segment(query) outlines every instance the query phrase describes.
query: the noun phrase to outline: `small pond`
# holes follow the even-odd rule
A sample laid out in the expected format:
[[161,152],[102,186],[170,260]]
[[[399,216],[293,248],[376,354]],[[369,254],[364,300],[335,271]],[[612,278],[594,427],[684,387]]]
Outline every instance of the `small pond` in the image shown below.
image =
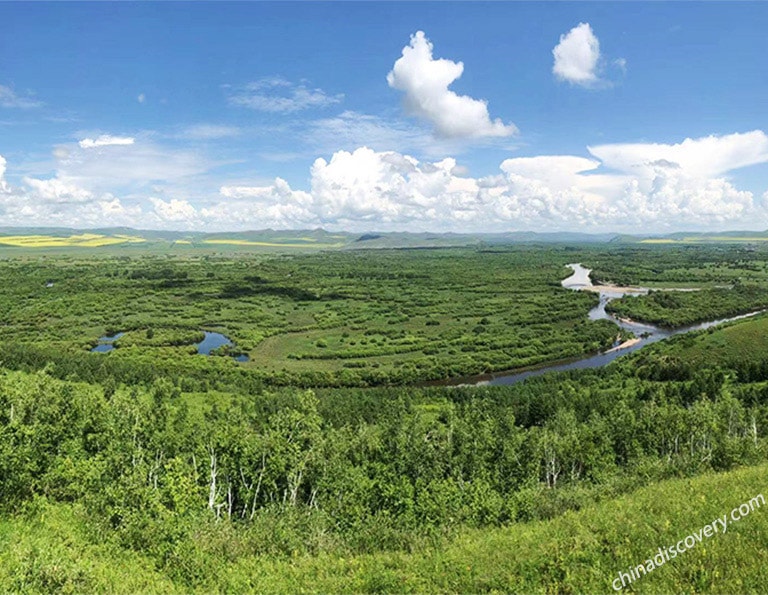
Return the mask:
[[112,344],[126,333],[123,332],[119,332],[113,335],[106,335],[98,338],[99,344],[90,351],[95,352],[104,353],[112,350],[116,347]]
[[[204,340],[197,344],[197,350],[199,354],[208,355],[214,350],[225,345],[232,346],[233,344],[231,340],[223,334],[215,332],[204,331]],[[235,361],[248,361],[248,355],[240,355],[234,356]]]
[[[231,346],[233,345],[232,341],[223,334],[215,332],[204,331],[204,338],[201,342],[196,344],[198,354],[206,355],[210,355],[213,350],[226,345]],[[111,336],[103,336],[98,339],[99,344],[91,349],[92,352],[103,353],[108,352],[115,349],[114,343],[126,333],[119,332]],[[248,361],[248,356],[244,354],[233,356],[236,361],[243,362]]]

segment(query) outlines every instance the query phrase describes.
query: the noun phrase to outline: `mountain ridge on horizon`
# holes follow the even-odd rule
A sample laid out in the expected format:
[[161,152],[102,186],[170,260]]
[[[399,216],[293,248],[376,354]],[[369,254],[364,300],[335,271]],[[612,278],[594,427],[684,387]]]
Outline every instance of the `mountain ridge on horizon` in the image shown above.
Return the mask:
[[147,230],[119,226],[113,227],[83,228],[32,226],[0,226],[0,247],[95,247],[123,245],[186,244],[198,247],[230,244],[241,247],[306,248],[326,249],[335,248],[383,248],[440,247],[526,243],[643,243],[647,244],[702,243],[716,242],[750,243],[768,241],[768,231],[682,231],[660,234],[626,234],[613,232],[599,233],[560,231],[547,232],[525,231],[493,232],[453,232],[367,231],[362,233],[345,231],[329,231],[322,228],[294,230],[269,229],[236,231]]

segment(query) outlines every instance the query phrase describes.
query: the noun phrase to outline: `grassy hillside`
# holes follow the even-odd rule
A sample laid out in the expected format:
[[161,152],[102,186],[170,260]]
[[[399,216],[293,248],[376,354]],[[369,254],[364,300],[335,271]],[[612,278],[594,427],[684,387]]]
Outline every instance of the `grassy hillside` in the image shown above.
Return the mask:
[[[516,525],[507,528],[464,533],[446,548],[427,552],[370,556],[347,559],[310,558],[274,563],[266,568],[266,576],[254,585],[259,592],[330,592],[431,592],[454,593],[488,592],[543,593],[611,593],[611,582],[618,574],[654,555],[660,546],[670,546],[758,494],[768,491],[768,465],[719,475],[663,482],[624,497],[561,516],[551,521]],[[726,534],[714,536],[633,584],[633,590],[646,593],[703,592],[763,593],[768,582],[768,507],[730,526]],[[252,560],[239,564],[239,572],[254,572],[258,565]]]
[[721,365],[727,367],[746,362],[760,362],[768,359],[768,314],[735,322],[723,328],[712,329],[711,331],[693,336],[683,336],[668,346],[660,345],[657,349],[686,362],[692,367]]
[[[502,529],[466,530],[446,545],[410,553],[384,553],[350,557],[331,555],[273,558],[253,557],[221,526],[217,539],[187,545],[195,552],[195,562],[207,574],[187,576],[185,582],[156,570],[148,558],[96,539],[86,528],[87,519],[77,507],[37,502],[27,514],[0,521],[0,583],[11,592],[46,593],[103,592],[117,593],[248,592],[271,593],[438,592],[609,593],[619,571],[644,562],[661,548],[670,546],[761,493],[768,493],[768,464],[722,474],[662,482],[620,498],[587,507],[549,521],[513,525]],[[768,507],[761,507],[728,526],[725,534],[717,533],[635,582],[627,591],[646,593],[763,593],[768,582]],[[190,569],[178,567],[178,574],[184,576]]]

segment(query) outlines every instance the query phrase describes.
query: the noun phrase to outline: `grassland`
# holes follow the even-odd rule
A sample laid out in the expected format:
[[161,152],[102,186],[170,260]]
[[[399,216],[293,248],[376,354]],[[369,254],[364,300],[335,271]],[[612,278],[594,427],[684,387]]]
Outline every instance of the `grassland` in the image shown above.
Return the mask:
[[[463,531],[438,546],[409,553],[395,552],[364,555],[328,555],[275,558],[249,555],[226,527],[219,527],[206,543],[196,543],[198,560],[210,573],[188,582],[158,568],[139,552],[127,551],[108,541],[95,541],[85,513],[77,506],[40,502],[26,514],[0,521],[0,581],[10,592],[29,593],[225,593],[610,593],[617,574],[656,555],[659,547],[668,547],[759,494],[768,492],[768,465],[724,473],[662,482],[621,497],[583,508],[552,520],[517,524],[505,528]],[[716,534],[640,579],[623,591],[641,593],[764,593],[768,578],[768,507],[731,524],[725,534]]]
[[279,252],[293,253],[307,251],[351,249],[374,249],[437,248],[477,246],[504,246],[512,243],[546,245],[561,243],[598,245],[609,242],[619,246],[706,246],[742,244],[748,246],[759,246],[768,241],[768,235],[755,232],[734,232],[718,234],[673,234],[661,237],[598,235],[571,233],[551,233],[540,234],[525,232],[489,234],[384,233],[380,232],[356,234],[341,232],[335,233],[322,230],[280,231],[268,230],[222,233],[184,232],[139,230],[124,228],[108,228],[95,230],[52,229],[46,228],[0,228],[0,256],[7,249],[14,249],[16,253],[27,251],[31,254],[49,251],[64,253],[86,249],[99,253],[134,253],[139,245],[147,253],[165,252],[175,247],[189,253],[209,254],[218,251],[230,253]]
[[[447,546],[417,553],[333,558],[320,557],[270,563],[265,570],[258,559],[237,564],[232,574],[250,576],[262,571],[267,575],[235,585],[233,589],[275,593],[286,592],[510,593],[611,593],[613,578],[658,553],[658,548],[671,545],[759,494],[768,492],[768,465],[726,474],[663,482],[623,497],[562,516],[551,521],[515,525],[506,528],[463,533]],[[763,593],[768,580],[768,506],[731,526],[725,535],[718,535],[637,581],[628,591],[642,593],[711,592],[726,593]]]
[[0,233],[0,250],[6,247],[21,251],[26,250],[32,253],[77,251],[81,249],[92,249],[96,255],[108,251],[117,254],[123,253],[126,248],[135,248],[138,244],[148,253],[168,250],[174,247],[198,253],[211,253],[215,250],[236,251],[260,251],[273,252],[283,250],[290,252],[336,249],[346,246],[351,238],[347,235],[332,235],[325,232],[313,232],[314,236],[285,232],[280,233],[268,231],[231,234],[178,233],[150,232],[116,229],[97,232],[69,232],[65,230],[43,233]]

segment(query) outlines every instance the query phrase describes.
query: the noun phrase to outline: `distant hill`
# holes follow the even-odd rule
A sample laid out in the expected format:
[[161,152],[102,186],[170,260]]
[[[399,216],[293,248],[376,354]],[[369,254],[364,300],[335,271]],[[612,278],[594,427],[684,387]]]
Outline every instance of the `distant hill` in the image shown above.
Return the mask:
[[679,232],[662,235],[636,235],[609,233],[592,234],[575,232],[529,232],[483,233],[383,232],[373,230],[365,233],[332,232],[321,229],[305,230],[260,230],[214,233],[183,231],[140,230],[121,227],[89,229],[30,227],[0,227],[0,250],[59,250],[84,249],[179,250],[190,249],[218,251],[250,251],[254,250],[279,251],[307,251],[337,249],[379,249],[436,248],[460,246],[488,246],[521,243],[583,243],[670,244],[733,243],[756,244],[768,241],[768,232],[738,231],[710,232]]

